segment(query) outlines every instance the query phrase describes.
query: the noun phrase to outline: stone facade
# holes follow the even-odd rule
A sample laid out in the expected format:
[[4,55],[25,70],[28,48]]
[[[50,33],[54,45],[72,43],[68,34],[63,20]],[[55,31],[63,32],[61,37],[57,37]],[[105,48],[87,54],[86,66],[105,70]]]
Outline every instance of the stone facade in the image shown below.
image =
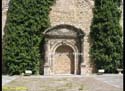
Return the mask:
[[[92,73],[93,68],[90,64],[90,59],[89,55],[90,43],[89,35],[91,22],[93,17],[92,9],[94,6],[94,0],[56,0],[56,3],[51,7],[52,9],[49,15],[52,28],[53,27],[59,25],[65,24],[70,25],[82,30],[85,34],[83,41],[84,39],[84,41],[82,45],[83,49],[82,50],[84,55],[82,55],[84,61],[81,65],[81,74],[88,74]],[[10,0],[2,0],[2,38],[4,34],[4,29],[6,22],[7,12],[8,8],[8,4]],[[57,44],[55,43],[60,44],[63,40],[64,42],[64,43],[73,45],[77,42],[73,40],[75,39],[68,39],[70,40],[64,39],[51,39],[48,41],[47,39],[46,42],[47,43],[51,44],[49,45],[50,47],[47,46],[47,49],[51,47],[53,46],[51,45]],[[62,63],[54,62],[56,63],[55,66],[62,67],[61,69],[67,70],[71,69],[71,66],[66,65],[72,63],[69,61],[65,62],[65,60],[72,60],[66,57],[68,56],[64,55],[60,57],[58,59],[58,55],[57,58],[57,60],[60,60],[60,58],[62,59]],[[122,32],[123,30],[123,0],[122,0],[121,9],[122,9],[122,13],[121,22],[120,21],[122,28]],[[45,74],[52,73],[48,71],[50,71],[50,67],[49,69],[48,64],[45,64],[46,68],[45,70]],[[49,55],[49,51],[46,51],[46,54]],[[65,64],[64,66],[61,66],[61,64]],[[63,71],[67,73],[70,71]],[[74,67],[75,71],[75,75],[76,74],[76,70]],[[72,49],[74,48],[72,47],[71,47]],[[48,58],[49,57],[45,58],[48,59]],[[56,70],[58,70],[57,67]],[[70,34],[69,32],[68,34]],[[46,73],[47,72],[49,73]]]
[[54,4],[52,7],[52,11],[51,9],[50,16],[51,26],[54,26],[62,24],[68,24],[76,27],[82,29],[82,31],[84,31],[86,35],[85,34],[84,41],[84,50],[83,48],[84,54],[83,58],[84,60],[84,65],[85,65],[83,70],[85,74],[88,74],[92,72],[92,67],[90,67],[90,65],[89,60],[90,62],[89,53],[90,46],[89,43],[89,37],[90,27],[93,15],[92,10],[92,9],[94,5],[94,1],[92,0],[56,0],[55,6]]
[[[94,69],[94,65],[90,65],[90,60],[91,62],[89,55],[90,57],[89,53],[90,45],[90,38],[89,34],[90,32],[90,28],[93,16],[92,10],[94,6],[94,0],[56,0],[55,6],[54,4],[52,7],[52,9],[49,16],[50,16],[51,26],[54,26],[62,24],[68,24],[76,27],[82,29],[82,30],[86,35],[84,36],[83,53],[84,53],[83,58],[84,61],[83,66],[84,68],[80,70],[85,74],[91,74]],[[120,21],[122,28],[123,31],[123,0],[122,0],[121,9],[122,9],[122,13],[121,22]]]
[[[67,0],[69,1],[65,0],[56,0],[56,3],[53,7],[52,5],[52,10],[50,14],[51,25],[53,26],[55,25],[62,24],[64,23],[73,25],[78,27],[84,30],[89,34],[90,26],[93,14],[92,13],[92,9],[94,6],[94,0]],[[6,22],[7,12],[9,7],[8,5],[10,0],[2,0],[2,37],[4,34],[4,29]],[[123,29],[123,0],[122,1],[122,3],[120,8],[121,8],[122,12],[121,16],[122,15],[120,23],[122,27],[122,31]]]
[[81,74],[85,72],[81,72],[81,65],[84,61],[82,57],[83,57],[83,51],[81,51],[83,48],[84,32],[80,30],[80,29],[70,25],[65,24],[62,24],[55,26],[48,29],[43,33],[45,37],[44,50],[45,48],[45,58],[44,71],[44,75],[48,75],[63,74]]

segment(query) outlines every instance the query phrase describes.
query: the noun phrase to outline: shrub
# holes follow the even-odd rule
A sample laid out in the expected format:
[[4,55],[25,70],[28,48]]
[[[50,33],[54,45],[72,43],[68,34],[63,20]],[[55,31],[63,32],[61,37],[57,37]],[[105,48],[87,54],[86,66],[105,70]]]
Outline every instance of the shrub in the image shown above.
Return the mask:
[[50,26],[49,17],[49,11],[51,10],[50,6],[53,5],[54,1],[55,0],[10,0],[7,18],[7,22],[5,28],[5,34],[3,40],[3,60],[6,66],[7,70],[6,70],[8,74],[18,74],[22,73],[27,69],[29,69],[33,71],[33,74],[37,73],[38,70],[39,72],[39,65],[41,61],[40,52],[40,42],[41,42],[43,38],[41,34],[44,30]]
[[94,15],[93,20],[91,27],[91,31],[90,33],[92,41],[92,45],[90,51],[91,57],[95,64],[97,69],[105,69],[107,73],[108,72],[116,72],[117,67],[121,67],[122,69],[123,57],[122,59],[123,53],[122,35],[122,33],[120,23],[121,13],[120,6],[121,0],[95,0],[95,8],[93,10]]

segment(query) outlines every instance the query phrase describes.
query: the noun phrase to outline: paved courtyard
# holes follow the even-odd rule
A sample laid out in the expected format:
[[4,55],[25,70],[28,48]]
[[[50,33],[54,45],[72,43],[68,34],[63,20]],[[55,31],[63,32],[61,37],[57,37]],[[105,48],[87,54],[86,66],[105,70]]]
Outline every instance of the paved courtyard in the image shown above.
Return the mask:
[[122,75],[120,76],[116,74],[112,75],[109,74],[105,75],[100,75],[95,77],[95,79],[102,81],[103,81],[103,82],[118,88],[123,88],[123,76]]
[[71,76],[73,75],[65,76],[10,76],[2,76],[2,81],[3,91],[11,91],[9,90],[5,90],[5,87],[16,88],[23,87],[27,89],[23,90],[12,90],[15,91],[123,91],[123,76],[121,75],[109,74],[105,74],[107,75],[98,75],[82,76]]
[[2,77],[2,86],[12,81],[13,80],[14,80],[20,76],[11,76],[5,75],[3,76]]

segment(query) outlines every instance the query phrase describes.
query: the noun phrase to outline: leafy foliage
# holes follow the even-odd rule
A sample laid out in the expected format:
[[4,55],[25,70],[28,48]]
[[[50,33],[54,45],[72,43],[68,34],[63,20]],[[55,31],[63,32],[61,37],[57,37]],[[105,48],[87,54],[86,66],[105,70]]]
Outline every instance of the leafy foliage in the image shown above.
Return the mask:
[[94,15],[93,20],[91,27],[91,31],[90,33],[92,41],[92,45],[90,50],[91,56],[91,57],[96,65],[97,70],[98,69],[102,69],[101,68],[106,70],[106,72],[116,72],[116,70],[118,67],[122,68],[123,59],[122,57],[123,53],[122,36],[121,26],[120,25],[121,11],[119,7],[120,7],[121,0],[95,0],[95,7],[93,11]]
[[3,60],[5,63],[7,70],[6,70],[8,74],[19,74],[23,72],[27,69],[28,69],[32,70],[34,74],[38,72],[39,70],[39,66],[41,61],[40,56],[40,43],[42,40],[43,39],[41,34],[44,30],[50,26],[49,18],[48,16],[51,9],[50,6],[53,5],[54,1],[55,0],[10,0],[8,13],[7,18],[7,22],[5,28],[5,35],[3,41]]

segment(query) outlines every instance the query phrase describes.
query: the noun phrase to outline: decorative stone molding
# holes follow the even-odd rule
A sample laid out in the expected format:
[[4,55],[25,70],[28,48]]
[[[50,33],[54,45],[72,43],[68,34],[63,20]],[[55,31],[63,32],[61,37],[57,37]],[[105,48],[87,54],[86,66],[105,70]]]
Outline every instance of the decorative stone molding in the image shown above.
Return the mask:
[[[46,54],[45,55],[46,61],[45,59],[44,74],[47,75],[61,74],[61,71],[64,75],[64,73],[69,74],[71,70],[71,74],[80,74],[81,70],[80,68],[79,70],[80,64],[79,66],[81,52],[82,52],[80,48],[84,46],[79,47],[81,46],[78,45],[81,45],[80,41],[83,41],[83,38],[85,34],[80,29],[73,26],[72,25],[62,24],[63,25],[58,25],[47,29],[43,34],[46,40],[46,37],[49,43],[44,44],[47,46],[45,47],[50,46],[51,46],[50,49],[45,49]],[[58,48],[60,51],[62,53],[58,53],[57,50]],[[61,67],[56,67],[59,65]],[[62,49],[59,49],[60,47]],[[55,37],[56,35],[56,39]],[[72,49],[72,53],[71,51]],[[65,53],[66,52],[68,53]]]

